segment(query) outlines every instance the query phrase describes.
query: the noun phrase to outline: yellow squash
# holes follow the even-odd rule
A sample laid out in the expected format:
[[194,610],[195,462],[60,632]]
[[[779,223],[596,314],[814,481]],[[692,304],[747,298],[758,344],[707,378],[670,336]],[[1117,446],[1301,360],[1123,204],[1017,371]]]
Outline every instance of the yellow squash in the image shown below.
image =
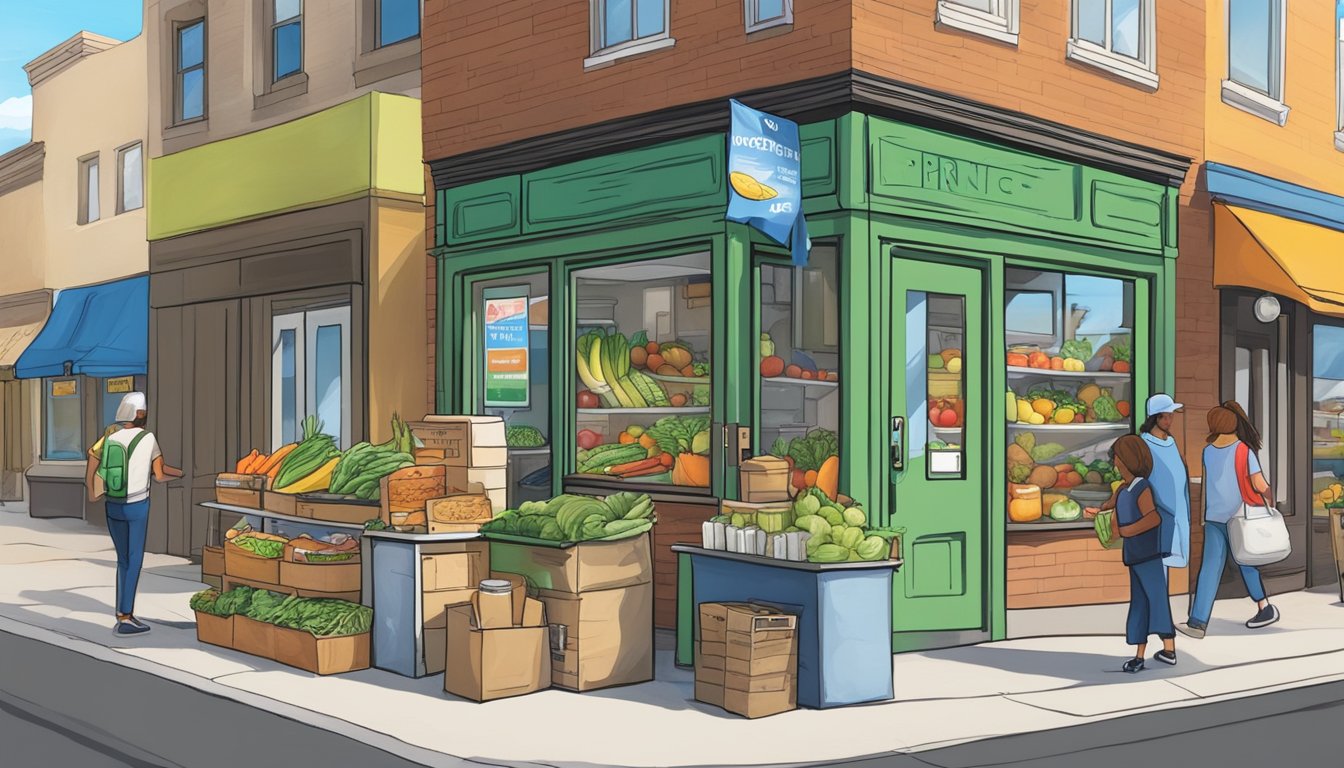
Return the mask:
[[329,460],[312,473],[286,486],[276,489],[278,492],[292,494],[307,493],[326,490],[329,486],[332,474],[339,460],[339,456]]

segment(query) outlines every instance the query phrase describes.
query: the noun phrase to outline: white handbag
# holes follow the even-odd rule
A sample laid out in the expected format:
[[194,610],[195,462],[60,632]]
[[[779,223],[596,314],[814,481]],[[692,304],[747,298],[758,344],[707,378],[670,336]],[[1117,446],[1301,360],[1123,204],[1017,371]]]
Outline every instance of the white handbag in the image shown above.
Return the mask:
[[1246,455],[1249,449],[1243,444],[1238,447],[1237,465],[1243,501],[1239,511],[1227,524],[1228,538],[1232,556],[1236,563],[1243,566],[1261,566],[1279,562],[1287,558],[1292,552],[1289,533],[1282,515],[1262,496],[1256,499],[1248,477]]

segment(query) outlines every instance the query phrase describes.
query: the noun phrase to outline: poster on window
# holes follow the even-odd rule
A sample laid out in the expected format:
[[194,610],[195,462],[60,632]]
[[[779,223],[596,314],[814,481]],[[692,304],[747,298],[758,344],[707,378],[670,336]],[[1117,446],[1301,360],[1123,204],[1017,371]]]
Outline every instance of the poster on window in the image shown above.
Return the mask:
[[807,265],[809,243],[802,207],[801,182],[801,151],[799,131],[796,123],[748,107],[731,99],[731,129],[729,134],[728,163],[730,193],[726,219],[746,224],[791,249],[793,265],[800,267]]
[[530,381],[529,372],[529,298],[525,287],[486,289],[483,295],[484,301],[484,405],[488,407],[511,408],[524,408],[529,406]]

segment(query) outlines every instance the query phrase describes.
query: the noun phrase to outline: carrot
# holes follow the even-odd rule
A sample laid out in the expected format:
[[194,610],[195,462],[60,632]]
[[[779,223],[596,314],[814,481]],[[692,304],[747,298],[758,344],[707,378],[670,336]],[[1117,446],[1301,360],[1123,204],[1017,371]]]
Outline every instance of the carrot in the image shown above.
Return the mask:
[[661,453],[656,456],[659,460],[662,466],[670,469],[674,464],[674,456],[671,454],[665,453]]
[[257,457],[258,452],[255,448],[250,453],[241,458],[237,463],[235,469],[236,473],[245,473],[253,460]]
[[260,467],[267,462],[269,457],[266,454],[258,452],[256,456],[252,460],[245,469],[245,472],[249,474],[257,474]]
[[277,468],[281,461],[290,453],[297,448],[297,443],[292,443],[284,446],[272,453],[268,459],[259,467],[255,471],[256,474],[271,474],[271,470]]
[[835,500],[838,496],[839,466],[839,457],[834,455],[827,458],[822,464],[817,474],[816,487],[827,495],[831,500]]
[[661,467],[661,460],[657,457],[652,457],[617,465],[607,468],[607,474],[624,475],[632,472],[636,472],[655,467]]
[[633,472],[626,472],[621,475],[622,478],[631,478],[650,475],[661,474],[667,472],[667,468],[660,465]]
[[804,487],[815,487],[817,483],[818,475],[819,474],[817,470],[808,470],[804,472]]

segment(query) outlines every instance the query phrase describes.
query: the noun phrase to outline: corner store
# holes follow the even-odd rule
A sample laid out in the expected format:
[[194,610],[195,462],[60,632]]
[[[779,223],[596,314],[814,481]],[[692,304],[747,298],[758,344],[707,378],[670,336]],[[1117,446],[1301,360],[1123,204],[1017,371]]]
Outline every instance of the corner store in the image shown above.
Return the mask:
[[[895,591],[894,647],[900,649],[1002,637],[1008,600],[1005,574],[1013,548],[1045,538],[1090,539],[1090,531],[1009,531],[1005,524],[1006,392],[1004,309],[1006,267],[1123,278],[1132,284],[1134,403],[1172,382],[1177,199],[1188,161],[1133,146],[1161,170],[1137,178],[853,112],[802,127],[804,198],[816,264],[832,263],[833,304],[817,315],[833,317],[841,490],[865,504],[877,520],[907,527],[903,587]],[[693,542],[718,499],[736,496],[738,451],[726,447],[739,426],[752,428],[750,454],[766,452],[762,400],[778,396],[761,389],[758,358],[762,304],[773,265],[787,265],[786,255],[744,227],[725,223],[724,136],[713,134],[438,189],[436,209],[439,303],[438,412],[486,412],[482,393],[482,298],[486,287],[530,285],[528,295],[548,307],[531,321],[535,337],[576,338],[586,299],[629,296],[591,290],[587,277],[618,278],[614,265],[679,257],[678,270],[639,276],[687,286],[691,270],[709,278],[710,301],[696,304],[707,346],[694,347],[710,367],[711,470],[708,488],[653,486],[661,520],[655,531],[656,621],[662,627],[678,623],[676,562],[668,551],[672,542]],[[965,437],[961,472],[930,481],[915,450],[899,480],[888,467],[892,416],[902,416],[918,429],[928,415],[905,403],[907,319],[885,297],[923,290],[959,299],[964,310]],[[531,419],[547,435],[575,435],[581,427],[574,371],[571,345],[547,343],[533,366]],[[601,488],[607,481],[572,475],[577,447],[567,440],[549,440],[550,478],[544,493]],[[515,456],[511,487],[534,472]],[[614,316],[610,318],[627,335],[643,329]],[[819,427],[822,414],[803,409],[801,418]],[[823,318],[820,348],[831,347]],[[819,258],[827,246],[836,249],[833,261]]]

